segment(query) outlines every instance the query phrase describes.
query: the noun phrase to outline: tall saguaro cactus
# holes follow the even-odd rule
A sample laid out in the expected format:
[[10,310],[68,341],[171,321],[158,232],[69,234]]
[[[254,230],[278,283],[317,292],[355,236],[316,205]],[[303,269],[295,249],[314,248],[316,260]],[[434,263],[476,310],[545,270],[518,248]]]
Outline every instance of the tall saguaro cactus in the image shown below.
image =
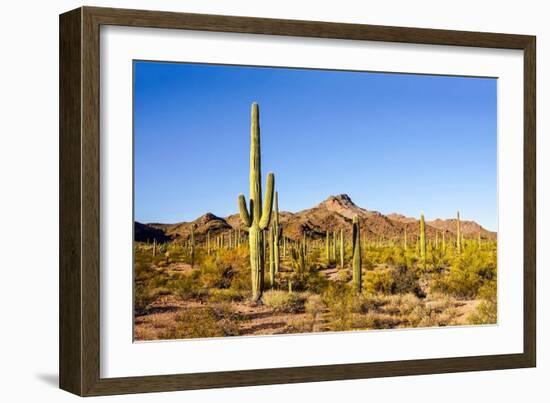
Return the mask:
[[460,255],[461,252],[462,246],[462,241],[460,223],[460,214],[458,210],[457,212],[457,221],[456,225],[457,239],[456,243],[457,247],[457,251]]
[[326,238],[325,243],[326,243],[325,247],[325,251],[327,263],[327,265],[330,264],[330,238],[329,231],[327,228],[326,233]]
[[274,239],[273,243],[274,253],[274,267],[275,273],[279,273],[280,259],[279,247],[280,243],[280,237],[282,230],[279,225],[279,220],[278,197],[278,193],[276,190],[275,194],[274,207],[274,216],[273,225]]
[[272,289],[273,288],[275,283],[275,275],[276,271],[275,266],[275,227],[272,225],[269,230],[269,266],[270,285]]
[[191,267],[194,267],[195,259],[195,238],[194,233],[195,225],[192,225],[191,227],[190,242],[190,251],[191,263]]
[[352,262],[353,268],[353,286],[355,291],[359,293],[361,292],[362,284],[362,274],[361,269],[362,261],[361,250],[360,231],[359,218],[354,215],[352,223],[352,244],[353,258]]
[[274,178],[274,173],[267,173],[266,192],[263,208],[262,207],[261,170],[260,132],[259,115],[259,108],[257,104],[253,103],[251,109],[251,127],[250,134],[251,138],[250,159],[250,192],[249,209],[248,209],[244,194],[239,194],[238,199],[239,210],[241,219],[245,227],[249,228],[249,240],[252,292],[252,298],[255,302],[260,300],[263,292],[263,273],[264,267],[263,242],[262,231],[269,226],[273,204]]
[[340,267],[343,268],[344,268],[344,255],[345,251],[344,246],[344,233],[342,228],[340,231]]
[[425,268],[426,260],[426,242],[425,225],[425,221],[424,216],[425,215],[421,214],[420,223],[420,250],[421,260],[423,268]]

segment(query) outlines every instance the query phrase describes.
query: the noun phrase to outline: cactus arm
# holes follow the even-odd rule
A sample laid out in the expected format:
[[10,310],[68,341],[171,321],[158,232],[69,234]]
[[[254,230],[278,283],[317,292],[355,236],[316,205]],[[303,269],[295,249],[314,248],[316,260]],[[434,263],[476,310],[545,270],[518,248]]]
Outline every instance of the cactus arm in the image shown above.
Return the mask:
[[243,194],[239,194],[238,198],[238,202],[240,217],[245,227],[250,227],[251,225],[251,218],[247,208],[245,197]]
[[268,173],[267,178],[266,188],[266,192],[263,209],[259,223],[259,228],[263,230],[267,228],[270,222],[273,205],[274,187],[274,183],[275,181],[273,173]]

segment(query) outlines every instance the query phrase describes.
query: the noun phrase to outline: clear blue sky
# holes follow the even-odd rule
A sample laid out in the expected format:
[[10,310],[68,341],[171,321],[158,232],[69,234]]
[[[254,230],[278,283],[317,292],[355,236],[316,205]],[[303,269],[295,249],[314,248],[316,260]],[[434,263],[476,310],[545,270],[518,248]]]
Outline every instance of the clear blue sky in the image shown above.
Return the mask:
[[422,211],[428,219],[454,217],[459,209],[463,219],[474,219],[488,229],[495,230],[497,217],[496,184],[497,125],[496,120],[497,79],[316,70],[146,62],[135,61],[134,69],[135,220],[142,222],[188,222],[209,211],[222,217],[237,212],[237,195],[241,192],[248,196],[250,105],[255,100],[260,106],[263,183],[267,172],[274,171],[281,210],[296,211],[314,206],[332,194],[347,193],[358,206],[384,213],[396,212],[417,217]]

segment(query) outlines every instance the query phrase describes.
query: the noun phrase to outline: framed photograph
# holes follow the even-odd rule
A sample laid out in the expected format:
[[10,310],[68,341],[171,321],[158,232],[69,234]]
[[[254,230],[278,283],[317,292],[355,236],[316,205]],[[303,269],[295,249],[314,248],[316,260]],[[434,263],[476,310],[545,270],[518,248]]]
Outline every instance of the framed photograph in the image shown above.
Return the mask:
[[536,196],[535,109],[535,36],[84,7],[60,15],[60,388],[83,396],[534,367],[536,362],[535,285]]

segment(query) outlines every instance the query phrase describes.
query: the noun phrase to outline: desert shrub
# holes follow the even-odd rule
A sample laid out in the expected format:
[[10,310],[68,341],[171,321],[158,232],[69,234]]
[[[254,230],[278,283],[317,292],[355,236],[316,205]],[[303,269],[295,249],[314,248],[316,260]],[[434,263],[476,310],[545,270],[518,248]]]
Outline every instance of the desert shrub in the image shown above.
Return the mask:
[[304,282],[304,288],[308,291],[317,294],[324,292],[329,282],[323,274],[316,270],[310,270],[305,277]]
[[494,281],[487,282],[479,289],[478,296],[482,298],[482,300],[477,306],[475,311],[469,315],[468,319],[469,323],[478,325],[481,324],[497,324],[497,291],[496,280]]
[[342,269],[340,270],[339,270],[336,276],[336,281],[346,283],[352,280],[352,274],[351,270],[346,269]]
[[202,307],[200,308],[188,308],[179,313],[176,317],[176,323],[174,327],[161,334],[161,338],[166,339],[203,338],[212,337],[218,337],[239,335],[239,317],[234,314],[231,310],[225,307]]
[[412,270],[402,267],[394,267],[392,268],[380,269],[372,271],[367,271],[364,277],[363,284],[366,291],[372,293],[382,293],[387,295],[401,293],[413,293],[419,296],[422,296],[422,292],[419,285],[416,273]]
[[325,310],[325,305],[320,295],[311,295],[307,300],[305,304],[305,312],[312,316],[314,318],[315,318]]
[[370,312],[364,315],[354,317],[354,328],[359,329],[391,329],[397,327],[400,323],[399,319],[387,314],[374,312]]
[[173,294],[180,298],[184,300],[195,299],[203,299],[207,294],[207,289],[202,288],[197,274],[191,274],[182,276],[170,282],[170,287]]
[[209,288],[228,288],[231,284],[232,279],[234,272],[232,266],[222,259],[217,258],[213,256],[208,256],[202,261],[200,268],[200,278],[204,287]]
[[237,268],[233,273],[231,280],[230,288],[236,290],[244,291],[246,290],[250,290],[251,287],[250,270],[249,268]]
[[151,288],[148,288],[146,284],[142,283],[137,283],[134,288],[134,315],[142,315],[146,313],[150,305],[158,296],[154,293]]
[[303,293],[280,291],[282,290],[270,290],[263,293],[262,300],[265,305],[279,312],[296,313],[303,312],[305,308],[305,303],[307,299],[307,294]]
[[372,293],[378,293],[391,294],[393,287],[393,280],[392,276],[391,269],[379,269],[381,270],[367,271],[364,276],[363,284],[365,291]]
[[475,311],[468,316],[468,322],[475,325],[488,324],[497,324],[497,304],[496,299],[492,300],[482,300],[477,306]]
[[338,331],[347,330],[352,329],[352,317],[353,295],[353,291],[345,284],[337,282],[331,282],[325,291],[322,295],[322,300],[328,309],[329,323],[329,329]]
[[425,303],[422,301],[404,318],[411,327],[423,327],[446,326],[455,324],[458,313],[454,305],[447,300],[441,301]]
[[416,295],[412,294],[400,294],[387,297],[386,302],[383,309],[384,312],[394,315],[407,316],[411,314],[417,306],[423,305],[423,303]]
[[209,290],[209,299],[208,297],[209,302],[217,303],[228,302],[242,301],[247,297],[249,293],[239,290],[230,288],[228,289],[213,289]]
[[461,298],[473,298],[477,297],[479,292],[485,284],[496,281],[496,255],[491,251],[480,251],[471,244],[461,255],[455,257],[448,272],[442,274],[432,282],[432,289]]
[[352,311],[356,313],[364,313],[376,311],[386,304],[386,300],[381,296],[376,295],[371,293],[361,293],[363,294],[353,296],[353,300]]

